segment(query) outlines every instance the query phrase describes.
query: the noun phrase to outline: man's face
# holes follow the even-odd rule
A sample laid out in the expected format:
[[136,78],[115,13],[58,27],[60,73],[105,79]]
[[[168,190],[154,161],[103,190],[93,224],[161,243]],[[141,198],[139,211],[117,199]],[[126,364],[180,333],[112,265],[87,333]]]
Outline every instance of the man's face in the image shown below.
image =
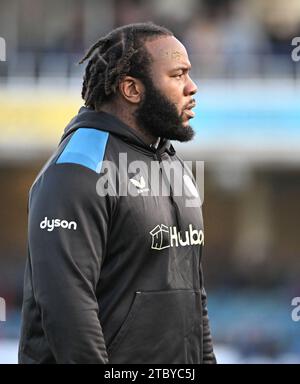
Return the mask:
[[194,131],[189,124],[189,120],[194,117],[194,112],[190,109],[196,104],[193,96],[197,91],[197,87],[189,76],[189,71],[191,67],[186,50],[182,44],[174,37],[163,37],[146,43],[146,49],[150,53],[152,60],[150,71],[150,77],[144,81],[145,89],[145,94],[141,103],[136,112],[136,117],[139,124],[145,129],[155,136],[158,136],[173,140],[186,141],[191,140],[194,135]]

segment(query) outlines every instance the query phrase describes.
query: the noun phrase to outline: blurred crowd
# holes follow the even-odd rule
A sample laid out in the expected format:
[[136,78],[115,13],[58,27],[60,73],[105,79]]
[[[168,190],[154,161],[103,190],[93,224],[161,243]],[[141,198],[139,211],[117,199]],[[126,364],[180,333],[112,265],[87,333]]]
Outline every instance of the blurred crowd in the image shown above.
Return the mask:
[[94,41],[114,27],[132,22],[152,20],[169,28],[178,36],[187,47],[192,57],[197,77],[268,76],[294,75],[297,69],[291,59],[291,41],[296,36],[300,36],[300,2],[296,0],[168,0],[161,1],[157,0],[148,1],[144,0],[54,0],[50,2],[43,0],[0,0],[0,32],[7,41],[8,51],[15,64],[8,69],[6,74],[2,68],[2,76],[22,74],[28,76],[37,76],[55,72],[70,76],[77,73],[72,65]]

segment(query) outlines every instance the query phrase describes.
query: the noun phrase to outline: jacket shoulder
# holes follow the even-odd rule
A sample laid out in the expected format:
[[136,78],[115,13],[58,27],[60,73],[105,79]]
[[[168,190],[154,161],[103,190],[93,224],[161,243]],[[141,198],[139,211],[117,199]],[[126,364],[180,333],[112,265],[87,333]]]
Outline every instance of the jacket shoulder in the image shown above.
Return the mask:
[[102,164],[104,158],[109,136],[109,132],[102,131],[92,128],[80,128],[74,132],[66,145],[56,160],[56,164],[63,164],[65,163],[78,164],[88,168],[97,173],[100,173]]

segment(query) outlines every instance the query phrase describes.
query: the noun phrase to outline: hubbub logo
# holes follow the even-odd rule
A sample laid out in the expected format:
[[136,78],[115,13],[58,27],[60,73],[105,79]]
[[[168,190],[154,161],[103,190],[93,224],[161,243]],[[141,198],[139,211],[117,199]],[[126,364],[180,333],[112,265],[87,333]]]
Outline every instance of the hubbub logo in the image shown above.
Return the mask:
[[152,237],[152,243],[151,248],[157,250],[161,250],[166,248],[173,247],[195,245],[204,245],[204,234],[203,230],[198,230],[193,228],[192,224],[189,225],[189,229],[183,232],[183,234],[177,230],[176,226],[169,227],[163,224],[158,225],[149,232]]

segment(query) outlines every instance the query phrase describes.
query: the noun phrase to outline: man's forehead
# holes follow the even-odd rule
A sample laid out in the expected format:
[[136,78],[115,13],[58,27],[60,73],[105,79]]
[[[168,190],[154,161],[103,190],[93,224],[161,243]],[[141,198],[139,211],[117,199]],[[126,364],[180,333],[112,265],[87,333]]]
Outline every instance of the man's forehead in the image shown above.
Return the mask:
[[146,47],[152,57],[153,61],[162,64],[176,66],[180,64],[186,65],[186,66],[190,67],[190,64],[187,52],[185,48],[181,42],[172,36],[169,36],[146,42]]

